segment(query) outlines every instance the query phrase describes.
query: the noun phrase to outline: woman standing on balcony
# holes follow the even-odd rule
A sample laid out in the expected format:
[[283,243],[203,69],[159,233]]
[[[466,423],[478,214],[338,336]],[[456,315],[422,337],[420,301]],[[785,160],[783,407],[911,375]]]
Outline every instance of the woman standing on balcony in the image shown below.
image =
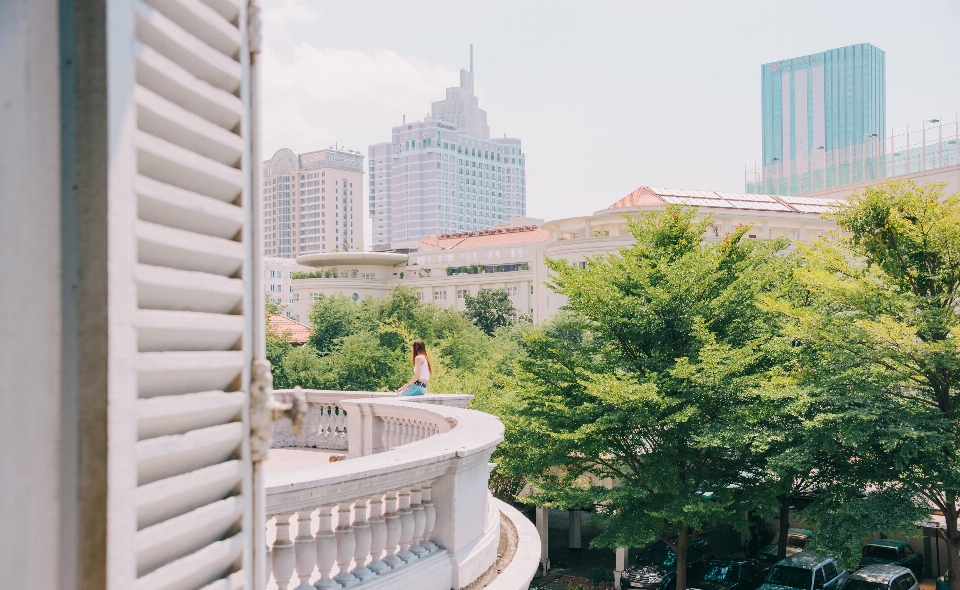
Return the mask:
[[426,351],[425,343],[421,340],[417,339],[412,342],[413,365],[414,369],[412,378],[402,387],[398,391],[398,396],[420,396],[425,394],[431,374],[431,366]]

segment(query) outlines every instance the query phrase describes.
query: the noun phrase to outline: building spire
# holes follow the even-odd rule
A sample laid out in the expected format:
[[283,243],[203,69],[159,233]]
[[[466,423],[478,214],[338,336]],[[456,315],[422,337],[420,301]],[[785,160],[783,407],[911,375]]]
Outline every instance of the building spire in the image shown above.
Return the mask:
[[473,57],[473,44],[470,44],[470,70],[471,78],[473,77],[474,71],[473,62],[474,64]]

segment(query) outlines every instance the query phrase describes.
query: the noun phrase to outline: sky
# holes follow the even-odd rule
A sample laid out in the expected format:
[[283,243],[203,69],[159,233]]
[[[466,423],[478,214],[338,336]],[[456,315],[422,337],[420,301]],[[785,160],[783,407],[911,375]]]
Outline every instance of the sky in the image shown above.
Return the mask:
[[446,87],[459,85],[459,69],[469,67],[469,44],[474,44],[475,90],[494,135],[521,138],[527,163],[527,215],[549,220],[588,214],[603,209],[641,185],[743,192],[745,167],[760,159],[760,65],[857,43],[872,43],[886,52],[887,127],[900,133],[908,125],[917,130],[923,120],[955,121],[960,107],[960,2],[927,0],[793,1],[621,1],[449,0],[443,1],[263,0],[262,156],[266,159],[283,146],[302,153],[335,145],[366,154],[368,145],[389,140],[391,127],[429,114],[432,101],[444,99]]

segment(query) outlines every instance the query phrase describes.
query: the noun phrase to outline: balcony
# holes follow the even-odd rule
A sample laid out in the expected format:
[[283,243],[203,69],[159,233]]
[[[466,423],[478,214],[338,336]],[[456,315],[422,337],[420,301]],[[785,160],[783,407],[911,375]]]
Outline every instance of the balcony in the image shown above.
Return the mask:
[[[304,430],[296,437],[288,420],[277,422],[271,454],[265,465],[267,532],[272,574],[267,589],[346,588],[444,590],[469,587],[496,590],[526,590],[540,561],[540,539],[532,523],[510,506],[492,497],[487,487],[491,455],[503,436],[503,425],[493,416],[464,408],[472,396],[430,395],[414,398],[396,398],[390,393],[306,391],[308,410]],[[275,392],[280,402],[292,397],[290,391]]]

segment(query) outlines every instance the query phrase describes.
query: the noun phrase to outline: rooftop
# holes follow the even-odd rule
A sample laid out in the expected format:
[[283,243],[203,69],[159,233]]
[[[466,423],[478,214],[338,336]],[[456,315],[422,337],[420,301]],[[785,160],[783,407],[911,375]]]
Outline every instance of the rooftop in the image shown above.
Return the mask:
[[406,263],[408,259],[407,254],[392,252],[331,252],[327,253],[317,253],[301,255],[296,260],[297,264],[312,267],[327,267],[343,265],[360,265],[393,266]]
[[608,209],[629,208],[661,207],[668,204],[677,204],[712,208],[769,211],[793,213],[819,214],[824,212],[837,201],[833,199],[791,196],[781,196],[699,190],[678,189],[642,186],[611,205]]
[[421,250],[444,250],[494,246],[518,243],[543,242],[549,239],[549,232],[535,225],[515,227],[504,227],[478,231],[443,234],[420,238]]
[[308,340],[311,330],[309,327],[283,315],[271,313],[268,318],[268,324],[272,333],[278,336],[289,334],[288,341],[293,344],[305,344]]

